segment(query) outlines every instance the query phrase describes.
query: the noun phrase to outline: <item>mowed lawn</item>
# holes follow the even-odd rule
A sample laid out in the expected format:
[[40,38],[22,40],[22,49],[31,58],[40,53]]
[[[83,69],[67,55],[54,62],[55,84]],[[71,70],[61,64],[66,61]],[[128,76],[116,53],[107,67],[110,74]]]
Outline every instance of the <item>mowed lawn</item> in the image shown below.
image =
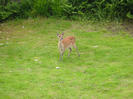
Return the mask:
[[[37,18],[31,19],[8,21],[0,24],[0,99],[132,99],[133,97],[133,38],[127,33],[117,24],[113,23],[110,27],[109,23],[102,24],[98,23],[71,21],[60,19],[48,18]],[[66,51],[63,57],[63,61],[59,62],[59,53],[57,45],[58,45],[58,39],[56,34],[61,32],[65,32],[65,37],[71,35],[75,36],[77,45],[81,56],[78,57],[74,48],[70,56],[68,58],[68,51]],[[57,70],[56,67],[61,67]]]

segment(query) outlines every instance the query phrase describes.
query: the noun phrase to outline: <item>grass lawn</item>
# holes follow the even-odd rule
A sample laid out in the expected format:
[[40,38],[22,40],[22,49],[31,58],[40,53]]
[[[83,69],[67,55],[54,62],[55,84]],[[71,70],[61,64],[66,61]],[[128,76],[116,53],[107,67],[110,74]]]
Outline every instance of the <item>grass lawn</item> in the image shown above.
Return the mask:
[[[61,20],[63,19],[43,18],[34,18],[36,19],[18,20],[10,21],[0,24],[0,99],[132,99],[133,97],[133,39],[128,33],[124,31],[119,24],[115,23],[111,26],[110,23],[99,24],[101,23],[95,23]],[[76,37],[77,45],[81,56],[78,57],[74,48],[69,58],[67,55],[69,51],[66,51],[62,62],[59,62],[59,53],[57,45],[58,41],[56,34],[61,32],[65,32],[65,36],[72,35]],[[56,69],[56,67],[60,67],[60,69]]]

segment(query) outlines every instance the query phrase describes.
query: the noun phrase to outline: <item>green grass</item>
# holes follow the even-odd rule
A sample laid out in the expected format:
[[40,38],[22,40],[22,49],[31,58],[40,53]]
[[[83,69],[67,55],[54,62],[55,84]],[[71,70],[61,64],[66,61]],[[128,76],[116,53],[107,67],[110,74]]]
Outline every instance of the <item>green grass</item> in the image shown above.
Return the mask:
[[[20,20],[9,21],[1,24],[0,27],[0,99],[127,99],[133,99],[133,38],[127,33],[125,33],[123,29],[116,29],[120,27],[118,23],[112,26],[116,31],[112,31],[105,27],[109,27],[109,23],[99,24],[101,23],[95,23],[95,24],[87,22],[67,21],[67,20],[48,18],[50,19],[42,18],[38,18],[34,19]],[[62,62],[59,62],[59,52],[57,47],[58,39],[56,35],[58,33],[64,32],[65,36],[72,35],[76,36],[77,44],[78,48],[81,55],[82,56],[78,57],[74,48],[69,58],[67,55],[69,53],[66,51]],[[60,69],[56,69],[56,67],[60,67]]]

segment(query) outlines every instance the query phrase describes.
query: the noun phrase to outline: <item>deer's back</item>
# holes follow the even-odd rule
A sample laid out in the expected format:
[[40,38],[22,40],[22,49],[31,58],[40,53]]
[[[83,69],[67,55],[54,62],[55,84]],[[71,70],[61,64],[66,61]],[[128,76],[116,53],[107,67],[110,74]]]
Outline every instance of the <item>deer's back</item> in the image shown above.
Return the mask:
[[74,45],[75,43],[75,37],[73,36],[69,36],[67,37],[62,40],[62,44],[64,45],[64,48],[67,48]]

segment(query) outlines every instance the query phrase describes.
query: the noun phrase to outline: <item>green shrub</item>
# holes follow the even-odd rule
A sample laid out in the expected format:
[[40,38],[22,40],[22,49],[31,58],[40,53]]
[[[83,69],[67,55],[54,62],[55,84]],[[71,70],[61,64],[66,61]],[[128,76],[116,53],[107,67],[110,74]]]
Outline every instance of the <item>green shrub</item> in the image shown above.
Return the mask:
[[71,19],[78,19],[79,17],[83,18],[99,20],[107,19],[110,20],[119,19],[123,19],[127,18],[132,19],[133,15],[133,0],[18,0],[21,2],[11,2],[11,0],[0,0],[0,20],[4,20],[10,18],[14,18],[18,17],[21,18],[25,18],[39,16],[45,16],[49,17],[50,16],[54,16],[65,17]]
[[35,15],[50,16],[61,16],[62,14],[62,7],[63,1],[59,0],[38,0],[34,2],[34,5],[32,13]]
[[[67,7],[68,7],[66,11],[69,16],[77,14],[78,15],[85,15],[89,18],[91,18],[99,20],[104,19],[108,19],[112,20],[116,18],[125,18],[128,11],[133,11],[131,8],[133,8],[133,4],[131,2],[133,1],[129,0],[68,0],[68,4]],[[78,13],[80,12],[81,14]],[[129,2],[131,3],[128,3]]]
[[33,0],[23,0],[20,2],[13,2],[9,1],[5,3],[3,3],[5,1],[3,0],[0,1],[3,1],[3,2],[1,2],[0,9],[0,21],[5,20],[9,18],[14,18],[18,17],[23,18],[28,17],[32,14],[30,12],[32,8],[33,2]]
[[0,20],[4,20],[12,16],[18,15],[17,14],[20,8],[19,7],[17,3],[15,2],[13,3],[9,2],[9,4],[8,2],[6,6],[2,6],[1,4],[0,9]]
[[127,5],[126,6],[128,7],[128,11],[126,15],[128,17],[126,18],[133,19],[133,0],[127,0]]

